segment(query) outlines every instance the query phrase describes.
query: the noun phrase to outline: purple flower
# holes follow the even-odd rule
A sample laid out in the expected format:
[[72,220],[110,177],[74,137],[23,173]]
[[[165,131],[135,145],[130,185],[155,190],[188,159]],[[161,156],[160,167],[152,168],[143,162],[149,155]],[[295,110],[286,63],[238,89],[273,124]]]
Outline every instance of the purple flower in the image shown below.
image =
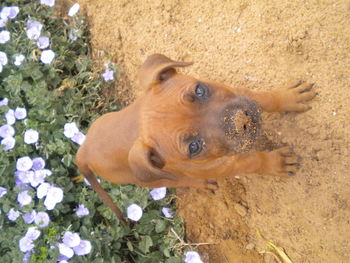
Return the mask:
[[12,207],[8,213],[8,218],[10,221],[14,221],[20,216],[20,212],[15,210],[14,210]]
[[85,135],[83,134],[84,133],[79,132],[75,133],[71,139],[74,142],[80,145],[82,145],[85,140]]
[[0,15],[1,19],[6,19],[4,20],[11,19],[12,19],[16,17],[19,12],[19,8],[16,6],[8,6],[10,7],[5,6],[1,11]]
[[63,199],[63,190],[57,187],[50,187],[46,195],[46,200],[45,198],[44,204],[48,210],[53,210],[56,205],[56,204],[61,202]]
[[127,209],[127,217],[132,220],[135,221],[137,221],[141,219],[143,212],[141,207],[136,204],[134,204],[130,205]]
[[184,262],[187,263],[203,263],[203,262],[200,257],[198,253],[195,251],[188,251],[187,253],[186,251],[185,258]]
[[91,245],[90,241],[86,240],[81,240],[80,244],[77,246],[73,247],[74,253],[79,256],[82,256],[90,253],[91,251],[92,246]]
[[36,187],[44,182],[44,180],[47,174],[46,174],[45,170],[37,170],[39,171],[34,171],[34,175],[32,181],[31,179],[30,183],[32,187]]
[[173,218],[172,212],[170,208],[164,207],[163,209],[162,207],[162,212],[165,217],[168,218]]
[[5,152],[6,151],[13,149],[15,145],[16,141],[13,137],[10,136],[5,138],[1,141],[1,145],[2,145],[5,147],[3,148]]
[[32,169],[35,170],[35,171],[44,169],[45,165],[45,160],[43,158],[39,157],[35,158],[33,160],[33,165]]
[[0,18],[0,28],[5,27],[7,23],[7,19],[4,19]]
[[5,30],[1,31],[0,32],[0,44],[3,44],[9,41],[10,39],[10,32]]
[[24,142],[27,144],[33,144],[37,142],[39,138],[39,134],[36,130],[30,129],[26,130],[26,131],[24,135]]
[[15,123],[16,119],[14,113],[15,112],[11,109],[9,109],[7,113],[5,115],[6,120],[8,125],[13,125]]
[[26,237],[24,237],[19,240],[19,247],[21,251],[21,252],[25,253],[32,250],[34,247],[33,241]]
[[40,3],[47,6],[52,7],[54,6],[55,2],[55,0],[40,0]]
[[155,188],[152,190],[151,190],[150,194],[154,200],[159,200],[163,199],[166,195],[166,187],[158,187],[160,188]]
[[3,66],[7,65],[8,61],[8,59],[6,53],[5,53],[2,51],[0,51],[0,64]]
[[38,212],[35,217],[34,221],[36,225],[37,225],[41,228],[43,228],[47,226],[48,226],[48,225],[50,221],[49,215],[45,212]]
[[0,137],[4,138],[9,137],[10,137],[14,136],[15,132],[14,128],[10,125],[6,124],[0,127]]
[[29,262],[29,260],[30,260],[32,255],[31,252],[30,250],[28,253],[27,251],[23,257],[22,262],[25,263]]
[[15,58],[14,65],[18,67],[19,66],[22,64],[25,59],[25,56],[21,54],[20,55],[16,55]]
[[77,216],[80,217],[86,216],[89,215],[89,210],[82,204],[80,204],[77,209],[76,212]]
[[0,198],[2,198],[5,194],[6,196],[7,190],[7,189],[3,187],[0,187]]
[[80,5],[77,3],[76,3],[69,9],[68,16],[72,17],[76,15],[76,14],[79,10],[80,9]]
[[28,224],[30,224],[34,222],[36,215],[36,211],[34,210],[31,212],[27,212],[22,216],[24,221]]
[[79,131],[78,127],[77,127],[75,122],[70,122],[72,123],[66,123],[64,126],[64,135],[68,138],[72,138],[75,134],[79,132]]
[[17,171],[16,170],[15,175],[22,183],[28,184],[26,183],[31,183],[33,180],[34,176],[34,172],[32,171]]
[[48,47],[50,43],[50,42],[49,38],[45,36],[41,36],[37,41],[37,45],[40,49],[44,49]]
[[78,233],[74,233],[69,231],[66,231],[64,235],[62,240],[65,245],[71,248],[72,248],[79,245],[81,241],[81,240]]
[[104,73],[102,74],[102,78],[103,77],[105,81],[113,81],[114,79],[114,72],[111,70],[106,69]]
[[78,31],[76,29],[72,29],[71,31],[70,29],[69,35],[68,35],[70,40],[74,41],[77,40],[77,35]]
[[72,257],[73,257],[74,253],[74,251],[69,247],[63,243],[58,243],[58,246],[60,254],[68,258],[68,259]]
[[14,112],[14,115],[17,120],[22,120],[22,119],[26,118],[27,114],[27,112],[25,108],[17,107]]
[[8,100],[9,102],[8,98],[2,98],[4,99],[0,100],[0,107],[3,106],[9,105],[8,104]]
[[25,190],[18,194],[17,199],[18,202],[20,203],[21,207],[25,206],[31,203],[32,201],[32,197],[28,194],[28,190]]
[[32,164],[33,164],[31,159],[29,158],[31,157],[26,156],[24,157],[20,157],[22,158],[17,159],[16,167],[18,171],[27,171],[31,169],[32,168]]
[[41,31],[43,27],[43,26],[40,22],[36,21],[31,21],[27,23],[27,32],[26,30],[27,36],[28,38],[34,40],[38,39],[40,37]]
[[55,53],[51,50],[44,50],[41,55],[41,58],[40,59],[42,63],[46,64],[50,64],[53,60],[55,56]]

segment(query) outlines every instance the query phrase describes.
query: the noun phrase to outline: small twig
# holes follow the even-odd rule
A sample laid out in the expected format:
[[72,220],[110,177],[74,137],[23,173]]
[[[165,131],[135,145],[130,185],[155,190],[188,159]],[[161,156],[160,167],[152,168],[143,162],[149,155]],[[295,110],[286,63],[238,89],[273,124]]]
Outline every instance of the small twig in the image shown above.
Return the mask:
[[209,245],[214,245],[218,243],[186,243],[183,239],[182,240],[179,236],[172,227],[171,230],[171,231],[180,242],[181,244],[181,246],[194,246]]

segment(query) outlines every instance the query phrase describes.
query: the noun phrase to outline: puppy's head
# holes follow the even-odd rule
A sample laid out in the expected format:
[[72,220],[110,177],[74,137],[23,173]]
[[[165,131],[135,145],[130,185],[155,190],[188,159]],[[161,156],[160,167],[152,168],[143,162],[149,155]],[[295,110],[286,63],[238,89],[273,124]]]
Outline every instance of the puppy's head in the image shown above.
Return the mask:
[[190,63],[173,61],[162,55],[156,54],[149,57],[141,67],[139,74],[139,81],[141,86],[145,91],[144,103],[140,115],[140,136],[129,154],[129,162],[132,169],[139,179],[148,182],[161,179],[175,180],[182,176],[198,176],[205,177],[204,172],[209,173],[207,177],[215,176],[210,174],[210,170],[215,170],[214,166],[215,160],[223,156],[250,151],[260,131],[260,107],[256,102],[246,97],[236,96],[232,89],[222,84],[209,81],[203,81],[177,73],[176,68],[192,65]]

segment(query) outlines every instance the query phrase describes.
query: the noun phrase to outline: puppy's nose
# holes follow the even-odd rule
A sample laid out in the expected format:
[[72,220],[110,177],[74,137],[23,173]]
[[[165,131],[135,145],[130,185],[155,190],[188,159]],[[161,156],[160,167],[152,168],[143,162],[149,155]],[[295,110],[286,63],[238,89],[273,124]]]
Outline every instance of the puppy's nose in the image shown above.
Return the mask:
[[223,128],[227,142],[236,152],[242,152],[247,150],[255,141],[259,133],[261,120],[260,113],[261,111],[259,105],[254,101],[246,97],[237,97],[228,104],[223,111]]

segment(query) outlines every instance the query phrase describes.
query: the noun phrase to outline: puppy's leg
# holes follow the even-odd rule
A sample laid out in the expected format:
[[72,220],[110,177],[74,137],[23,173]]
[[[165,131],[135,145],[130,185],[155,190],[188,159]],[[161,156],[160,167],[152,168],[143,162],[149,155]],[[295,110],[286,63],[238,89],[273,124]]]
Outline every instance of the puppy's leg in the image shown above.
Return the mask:
[[278,176],[292,176],[296,174],[300,167],[301,158],[295,155],[291,147],[285,147],[269,152],[254,152],[245,154],[241,154],[234,157],[232,163],[234,174],[255,173],[267,175]]
[[281,88],[270,91],[255,91],[244,88],[235,88],[234,91],[235,94],[248,97],[256,101],[261,105],[263,110],[273,112],[303,112],[312,108],[307,103],[314,98],[318,94],[312,90],[314,84],[309,84],[305,82],[299,81],[291,84],[286,87]]

